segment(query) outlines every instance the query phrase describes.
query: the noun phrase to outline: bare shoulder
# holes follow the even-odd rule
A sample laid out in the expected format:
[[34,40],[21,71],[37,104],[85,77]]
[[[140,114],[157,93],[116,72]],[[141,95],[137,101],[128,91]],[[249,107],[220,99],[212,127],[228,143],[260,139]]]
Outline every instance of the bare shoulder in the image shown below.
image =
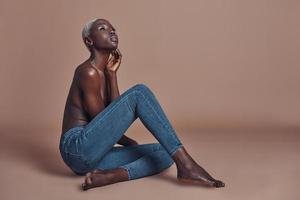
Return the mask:
[[75,70],[75,74],[81,76],[93,76],[97,75],[97,70],[89,65],[88,66],[87,62],[85,62],[83,63],[78,66],[77,67]]
[[74,77],[76,80],[77,84],[79,87],[87,84],[100,84],[100,78],[101,78],[98,73],[97,70],[90,66],[84,63],[81,63],[75,70]]

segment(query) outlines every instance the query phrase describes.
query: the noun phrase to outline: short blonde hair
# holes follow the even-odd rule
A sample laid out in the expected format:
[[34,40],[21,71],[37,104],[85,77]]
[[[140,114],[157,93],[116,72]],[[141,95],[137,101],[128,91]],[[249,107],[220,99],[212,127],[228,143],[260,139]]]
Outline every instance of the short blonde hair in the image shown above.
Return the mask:
[[82,38],[85,45],[86,45],[89,50],[90,50],[88,46],[87,46],[85,42],[85,38],[89,36],[91,31],[91,29],[95,21],[99,19],[100,18],[95,18],[87,22],[84,26],[82,30]]

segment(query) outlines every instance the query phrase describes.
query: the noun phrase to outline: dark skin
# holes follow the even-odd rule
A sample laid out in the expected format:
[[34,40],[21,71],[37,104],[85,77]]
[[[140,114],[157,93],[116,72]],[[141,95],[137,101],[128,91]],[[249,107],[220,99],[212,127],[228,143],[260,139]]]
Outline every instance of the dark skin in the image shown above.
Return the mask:
[[[90,35],[83,40],[91,52],[91,57],[76,68],[74,76],[67,100],[64,115],[62,133],[77,125],[85,125],[115,99],[120,95],[117,82],[117,77],[116,73],[120,66],[122,57],[121,53],[118,48],[118,38],[113,27],[110,22],[104,19],[97,19],[93,24]],[[224,187],[225,185],[222,181],[215,179],[198,164],[189,154],[184,147],[180,147],[172,157],[177,167],[177,179],[184,183],[191,183],[204,186],[217,187]],[[128,174],[126,170],[122,168],[103,170],[97,169],[91,172],[87,173],[81,189],[85,190],[124,181],[128,181]],[[139,144],[134,140],[124,135],[118,143],[122,145],[127,146]]]
[[[111,102],[120,95],[117,82],[116,71],[116,66],[119,66],[121,59],[121,53],[116,47],[116,42],[107,41],[109,36],[117,39],[117,34],[116,36],[113,26],[110,34],[108,34],[106,30],[108,25],[99,20],[93,26],[94,34],[91,38],[98,37],[98,39],[91,43],[90,37],[86,40],[87,45],[93,44],[93,49],[91,49],[91,57],[76,68],[65,106],[62,130],[62,134],[71,128],[80,125],[84,125],[88,123]],[[125,146],[129,146],[139,144],[134,140],[124,135],[123,135],[118,144]],[[98,45],[102,45],[101,49],[96,49]],[[109,65],[110,68],[105,68]]]

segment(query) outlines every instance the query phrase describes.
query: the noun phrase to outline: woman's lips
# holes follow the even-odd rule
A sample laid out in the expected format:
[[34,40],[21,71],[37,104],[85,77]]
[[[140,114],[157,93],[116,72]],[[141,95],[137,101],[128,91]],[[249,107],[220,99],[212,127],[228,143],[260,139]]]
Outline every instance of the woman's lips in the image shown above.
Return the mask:
[[110,40],[113,42],[118,42],[118,38],[116,37],[110,37]]

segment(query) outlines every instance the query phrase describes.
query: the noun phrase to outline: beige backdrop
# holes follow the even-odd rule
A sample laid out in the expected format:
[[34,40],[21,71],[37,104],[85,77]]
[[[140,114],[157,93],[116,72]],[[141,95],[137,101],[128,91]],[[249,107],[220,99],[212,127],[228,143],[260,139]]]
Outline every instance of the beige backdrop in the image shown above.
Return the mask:
[[[300,1],[294,0],[187,0],[183,1],[161,0],[131,0],[125,1],[103,0],[28,0],[24,1],[0,0],[0,53],[1,65],[0,82],[1,96],[0,100],[1,120],[1,156],[7,160],[1,162],[2,180],[1,191],[4,199],[20,199],[26,196],[30,199],[45,199],[44,194],[60,199],[62,194],[66,194],[66,199],[75,199],[74,187],[81,182],[64,176],[70,172],[62,162],[58,152],[58,142],[62,121],[64,106],[75,68],[89,56],[81,40],[81,30],[85,22],[96,17],[108,19],[116,28],[120,40],[119,47],[123,55],[123,60],[118,73],[120,93],[137,83],[147,84],[155,93],[173,125],[179,132],[180,137],[198,160],[227,183],[226,189],[215,191],[178,188],[178,193],[173,192],[172,178],[165,178],[166,182],[162,180],[143,179],[136,182],[108,187],[98,193],[89,193],[97,198],[102,196],[119,198],[112,188],[119,191],[121,195],[139,193],[139,200],[145,195],[151,196],[150,188],[163,198],[172,194],[174,198],[189,195],[191,200],[206,197],[210,199],[263,199],[293,199],[297,199],[295,192],[300,180],[291,178],[293,174],[299,174],[300,163],[296,161],[299,155],[300,93],[300,39]],[[131,132],[139,142],[153,141],[153,137],[141,127]],[[169,177],[175,177],[175,167]],[[9,192],[10,188],[16,188],[16,192]],[[213,128],[221,128],[214,133]],[[160,194],[160,188],[166,192]]]
[[1,97],[1,122],[7,124],[18,122],[20,124],[42,124],[58,129],[61,125],[63,109],[74,68],[88,57],[88,52],[83,45],[81,38],[81,30],[84,23],[95,17],[107,18],[116,28],[120,38],[119,47],[123,54],[123,61],[118,73],[120,93],[136,83],[144,83],[151,87],[176,126],[182,125],[189,126],[195,124],[200,126],[233,125],[237,124],[294,126],[300,124],[300,94],[298,89],[300,82],[300,39],[299,11],[300,5],[298,1],[183,1],[98,1],[39,1],[35,0],[23,1],[2,1],[0,9],[1,17]]

